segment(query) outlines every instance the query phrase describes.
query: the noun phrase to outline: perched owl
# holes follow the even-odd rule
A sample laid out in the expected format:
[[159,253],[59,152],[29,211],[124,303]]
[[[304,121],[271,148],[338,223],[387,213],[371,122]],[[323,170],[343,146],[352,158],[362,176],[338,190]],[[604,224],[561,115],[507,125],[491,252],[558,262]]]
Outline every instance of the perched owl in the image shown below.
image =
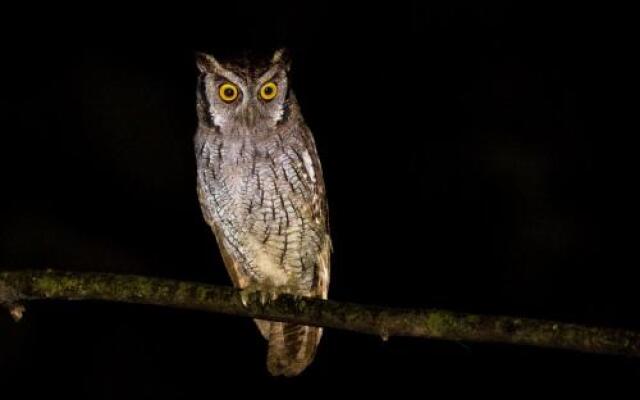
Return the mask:
[[[204,217],[214,233],[227,270],[235,286],[246,291],[259,290],[275,296],[281,292],[327,299],[329,280],[331,244],[323,174],[312,134],[305,123],[294,94],[289,86],[288,75],[290,64],[283,50],[277,50],[271,59],[222,62],[209,55],[198,54],[196,63],[200,72],[197,93],[198,128],[195,137],[198,195]],[[267,367],[271,374],[290,376],[299,374],[313,359],[322,334],[321,328],[261,320],[255,320],[260,332],[268,342]]]

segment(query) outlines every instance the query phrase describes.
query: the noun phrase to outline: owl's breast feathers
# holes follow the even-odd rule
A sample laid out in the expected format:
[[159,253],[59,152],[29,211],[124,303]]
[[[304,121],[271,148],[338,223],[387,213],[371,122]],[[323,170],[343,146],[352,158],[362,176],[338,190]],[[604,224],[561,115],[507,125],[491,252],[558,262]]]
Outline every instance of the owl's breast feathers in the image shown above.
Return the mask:
[[200,133],[196,141],[198,164],[198,192],[205,219],[212,226],[227,266],[236,286],[243,287],[252,282],[266,283],[297,288],[301,293],[326,297],[328,278],[330,244],[324,187],[320,165],[312,139],[308,136],[288,135],[287,139],[279,135],[260,143],[246,136],[225,140],[219,135]]

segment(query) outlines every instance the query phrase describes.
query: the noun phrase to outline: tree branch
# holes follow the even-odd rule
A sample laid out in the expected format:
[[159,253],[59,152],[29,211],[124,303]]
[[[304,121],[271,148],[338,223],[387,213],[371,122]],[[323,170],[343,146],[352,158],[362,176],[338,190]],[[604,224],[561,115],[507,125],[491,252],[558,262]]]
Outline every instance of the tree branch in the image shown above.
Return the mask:
[[95,300],[154,305],[205,311],[333,328],[380,336],[384,339],[393,336],[408,336],[460,341],[517,344],[572,350],[592,353],[640,356],[640,333],[617,329],[584,326],[575,324],[524,318],[467,314],[434,309],[399,309],[282,295],[276,300],[262,305],[259,293],[251,293],[245,307],[238,290],[228,287],[139,276],[55,271],[36,271],[0,272],[0,304],[7,306],[16,320],[21,317],[24,302],[49,299],[66,300]]

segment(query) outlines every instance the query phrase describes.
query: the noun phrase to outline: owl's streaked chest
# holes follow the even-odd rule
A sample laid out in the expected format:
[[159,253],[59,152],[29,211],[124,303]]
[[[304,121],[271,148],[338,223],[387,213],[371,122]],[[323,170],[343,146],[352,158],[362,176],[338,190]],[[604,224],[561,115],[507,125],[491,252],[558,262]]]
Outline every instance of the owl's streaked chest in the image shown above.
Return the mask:
[[238,222],[254,214],[265,214],[264,220],[277,220],[277,214],[287,207],[287,202],[303,203],[310,193],[310,188],[304,184],[304,179],[308,178],[308,173],[304,165],[304,159],[297,159],[295,148],[269,142],[257,144],[249,140],[238,140],[226,141],[215,139],[207,142],[203,147],[202,158],[199,162],[199,183],[207,186],[219,211],[230,217],[229,212],[233,212]]
[[201,201],[212,222],[217,226],[241,258],[245,257],[245,265],[256,274],[267,275],[272,279],[278,281],[288,277],[287,272],[301,274],[307,265],[313,262],[311,257],[319,240],[319,223],[314,219],[312,207],[314,174],[309,154],[305,150],[275,142],[263,143],[259,146],[249,141],[238,141],[226,142],[213,137],[203,145],[198,161],[198,183],[200,187]]

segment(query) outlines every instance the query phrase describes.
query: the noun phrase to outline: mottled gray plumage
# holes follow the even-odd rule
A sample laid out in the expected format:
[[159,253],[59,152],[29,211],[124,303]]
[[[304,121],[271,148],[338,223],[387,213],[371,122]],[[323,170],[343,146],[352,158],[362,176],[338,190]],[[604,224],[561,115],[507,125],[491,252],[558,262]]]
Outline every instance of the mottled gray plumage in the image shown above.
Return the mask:
[[[322,172],[313,137],[302,116],[296,99],[288,84],[289,64],[282,51],[277,51],[271,60],[260,62],[239,61],[223,63],[208,55],[198,54],[197,63],[200,72],[197,95],[198,128],[195,138],[197,165],[198,194],[204,218],[213,230],[227,269],[235,286],[247,290],[255,289],[275,293],[285,292],[308,296],[328,298],[330,243],[326,198]],[[320,328],[256,320],[261,333],[269,342],[267,365],[273,375],[297,375],[313,360],[322,332]]]

